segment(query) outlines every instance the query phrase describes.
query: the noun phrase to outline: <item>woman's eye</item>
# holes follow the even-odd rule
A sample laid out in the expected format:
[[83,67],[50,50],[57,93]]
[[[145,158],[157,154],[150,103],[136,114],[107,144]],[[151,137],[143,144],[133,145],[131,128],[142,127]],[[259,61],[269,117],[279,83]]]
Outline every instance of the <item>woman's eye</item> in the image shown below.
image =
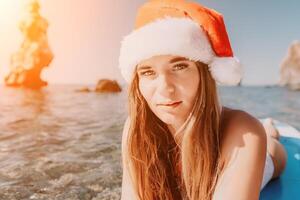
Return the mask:
[[173,67],[175,70],[180,70],[184,69],[188,67],[186,64],[178,64]]
[[154,74],[154,72],[149,70],[150,71],[145,71],[140,73],[140,75],[145,76],[149,76]]

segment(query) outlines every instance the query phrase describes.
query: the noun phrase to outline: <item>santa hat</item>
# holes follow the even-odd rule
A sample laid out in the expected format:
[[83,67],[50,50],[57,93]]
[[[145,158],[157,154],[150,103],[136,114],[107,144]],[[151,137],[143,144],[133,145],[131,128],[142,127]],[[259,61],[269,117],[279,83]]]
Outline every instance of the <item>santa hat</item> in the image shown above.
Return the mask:
[[207,64],[212,75],[217,83],[225,85],[235,85],[240,82],[242,75],[242,69],[240,63],[237,58],[233,57],[233,53],[226,30],[222,15],[215,11],[198,4],[181,0],[150,0],[139,9],[136,19],[135,29],[129,35],[125,36],[121,44],[119,63],[119,67],[123,76],[127,82],[131,82],[137,64],[141,61],[156,55],[170,55],[186,57],[191,60],[198,61]]

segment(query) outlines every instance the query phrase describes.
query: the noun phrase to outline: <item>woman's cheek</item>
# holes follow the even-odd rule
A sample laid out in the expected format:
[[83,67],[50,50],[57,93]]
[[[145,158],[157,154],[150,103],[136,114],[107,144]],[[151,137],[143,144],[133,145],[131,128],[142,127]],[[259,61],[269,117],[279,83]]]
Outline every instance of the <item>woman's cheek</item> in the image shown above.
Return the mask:
[[149,100],[150,102],[153,95],[154,89],[152,85],[149,81],[143,80],[141,80],[139,84],[140,91],[142,95],[149,105]]

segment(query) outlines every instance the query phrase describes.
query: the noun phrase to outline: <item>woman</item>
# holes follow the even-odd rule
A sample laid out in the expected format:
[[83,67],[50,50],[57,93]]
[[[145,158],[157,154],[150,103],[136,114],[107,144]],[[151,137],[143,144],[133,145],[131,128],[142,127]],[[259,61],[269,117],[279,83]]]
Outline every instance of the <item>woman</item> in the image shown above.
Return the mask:
[[123,39],[119,60],[119,64],[122,74],[129,84],[129,116],[124,126],[122,144],[123,168],[122,199],[139,199],[143,200],[164,199],[187,199],[191,200],[224,199],[250,200],[259,198],[260,191],[270,179],[278,177],[285,167],[286,155],[282,145],[278,141],[278,135],[271,120],[267,120],[263,127],[260,122],[246,112],[223,107],[219,101],[216,84],[232,85],[240,83],[241,77],[241,68],[238,60],[234,58],[226,31],[222,16],[215,11],[194,3],[177,0],[153,0],[144,4],[139,10],[136,23],[136,29]]

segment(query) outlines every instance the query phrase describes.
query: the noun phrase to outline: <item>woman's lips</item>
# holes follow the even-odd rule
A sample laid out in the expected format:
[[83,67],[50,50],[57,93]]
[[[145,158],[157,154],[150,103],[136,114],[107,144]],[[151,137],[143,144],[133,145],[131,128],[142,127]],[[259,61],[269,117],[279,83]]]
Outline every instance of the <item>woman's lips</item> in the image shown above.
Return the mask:
[[170,107],[177,107],[180,103],[181,105],[182,101],[176,101],[178,102],[166,103],[162,104],[158,104],[159,106]]

